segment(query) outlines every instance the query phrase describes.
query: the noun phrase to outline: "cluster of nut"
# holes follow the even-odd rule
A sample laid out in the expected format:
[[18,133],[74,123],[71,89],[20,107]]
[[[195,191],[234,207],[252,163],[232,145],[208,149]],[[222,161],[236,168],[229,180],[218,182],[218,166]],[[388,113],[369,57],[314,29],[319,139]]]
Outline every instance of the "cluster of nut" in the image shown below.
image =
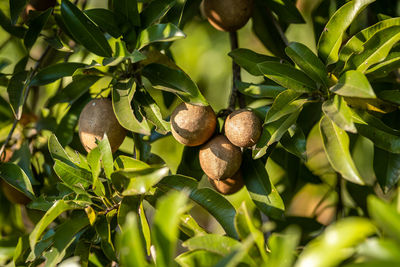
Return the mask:
[[216,115],[210,106],[199,106],[186,103],[181,103],[174,111],[171,116],[171,126],[172,134],[177,141],[187,146],[196,146],[203,145],[200,149],[199,156],[200,164],[202,169],[215,189],[223,194],[233,194],[242,188],[244,184],[240,168],[242,161],[242,153],[241,148],[250,147],[256,144],[261,134],[261,123],[259,119],[252,111],[245,109],[238,110],[230,114],[225,121],[224,131],[226,135],[218,134],[214,135],[217,123]]

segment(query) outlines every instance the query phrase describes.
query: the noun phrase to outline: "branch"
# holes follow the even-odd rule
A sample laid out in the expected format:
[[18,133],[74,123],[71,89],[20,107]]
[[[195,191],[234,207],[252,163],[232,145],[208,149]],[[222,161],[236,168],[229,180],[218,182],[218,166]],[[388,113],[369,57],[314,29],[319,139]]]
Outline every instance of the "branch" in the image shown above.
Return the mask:
[[[11,138],[16,127],[20,119],[15,118],[13,124],[13,125],[8,135],[0,149],[0,159],[2,158],[6,147]],[[41,56],[37,61],[34,66],[29,77],[27,81],[30,82],[31,80],[38,70],[40,66],[42,61],[47,54],[50,50],[51,46],[47,46],[45,50]],[[22,107],[24,106],[29,94],[30,88],[31,88],[29,84],[28,84],[24,94],[23,101],[21,105]]]
[[[237,64],[232,60],[232,72],[233,76],[232,85],[232,90],[229,102],[229,108],[227,108],[231,111],[235,109],[235,106],[236,100],[238,100],[240,109],[245,107],[245,103],[243,95],[239,92],[237,87],[236,84],[237,81],[241,81],[240,66]],[[230,34],[230,38],[231,50],[235,50],[239,47],[238,42],[238,38],[237,33],[238,32],[234,31],[229,33]]]

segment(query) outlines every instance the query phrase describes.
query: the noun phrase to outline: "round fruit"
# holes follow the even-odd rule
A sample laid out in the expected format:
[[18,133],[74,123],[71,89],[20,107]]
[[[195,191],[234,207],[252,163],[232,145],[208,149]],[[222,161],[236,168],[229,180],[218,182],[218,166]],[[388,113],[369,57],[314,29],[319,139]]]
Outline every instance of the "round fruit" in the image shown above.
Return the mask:
[[197,146],[202,144],[206,142],[213,134],[215,130],[217,121],[216,116],[214,112],[210,106],[199,106],[186,103],[181,103],[174,111],[171,116],[171,128],[172,134],[177,141],[187,146]]
[[122,143],[126,135],[126,131],[119,123],[114,113],[111,101],[107,99],[94,99],[87,104],[82,111],[79,118],[79,136],[82,144],[88,152],[97,146],[96,140],[101,140],[106,133],[113,153],[118,150],[119,147]]
[[242,156],[241,151],[238,147],[233,145],[226,137],[222,135],[218,135],[207,143],[200,149],[199,156],[200,164],[202,169],[207,176],[212,179],[225,179],[231,177],[239,170],[242,160]]
[[204,10],[209,22],[213,26],[218,30],[225,31],[235,31],[243,27],[248,21],[252,14],[253,6],[253,0],[204,0]]
[[220,193],[226,195],[230,195],[235,193],[239,191],[244,185],[244,183],[242,175],[240,171],[238,171],[232,178],[228,178],[223,180],[216,180],[209,178],[208,179],[211,185]]
[[228,116],[225,122],[225,134],[231,143],[237,146],[242,147],[250,147],[257,143],[260,137],[262,131],[262,127],[261,122],[254,112],[245,109],[241,109],[233,112]]
[[1,180],[1,184],[2,190],[5,196],[11,203],[25,205],[29,203],[30,203],[31,199],[26,196],[21,192],[3,180]]
[[57,3],[57,1],[55,0],[31,0],[30,3],[30,4],[35,10],[42,11],[46,10],[51,7],[54,7]]

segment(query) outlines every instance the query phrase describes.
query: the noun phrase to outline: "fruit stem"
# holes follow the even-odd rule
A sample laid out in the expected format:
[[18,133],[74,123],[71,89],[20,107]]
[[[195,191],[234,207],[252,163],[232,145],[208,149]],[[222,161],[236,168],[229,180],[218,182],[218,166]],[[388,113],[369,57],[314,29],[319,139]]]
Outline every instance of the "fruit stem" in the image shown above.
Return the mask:
[[[232,62],[232,72],[233,76],[232,85],[232,89],[230,98],[229,103],[229,109],[234,111],[235,107],[236,100],[238,100],[240,109],[245,107],[245,103],[243,95],[238,91],[237,85],[237,81],[241,81],[241,78],[240,67],[233,59]],[[238,42],[238,38],[237,31],[233,31],[228,34],[230,34],[230,38],[231,50],[235,50],[239,47]]]

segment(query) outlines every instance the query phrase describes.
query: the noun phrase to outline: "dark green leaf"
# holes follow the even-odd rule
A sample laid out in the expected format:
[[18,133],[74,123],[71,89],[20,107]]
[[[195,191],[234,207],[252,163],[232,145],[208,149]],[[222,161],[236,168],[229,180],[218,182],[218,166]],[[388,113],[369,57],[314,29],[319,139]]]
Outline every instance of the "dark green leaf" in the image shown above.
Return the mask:
[[157,24],[149,27],[143,30],[140,34],[138,38],[138,46],[137,44],[138,49],[142,49],[144,47],[152,43],[159,42],[168,42],[180,39],[187,37],[178,27],[170,23],[166,24]]
[[326,88],[328,88],[328,73],[324,65],[321,61],[308,47],[303,44],[296,42],[292,42],[285,50],[287,55],[311,78],[316,82],[320,84]]
[[242,94],[247,95],[254,98],[273,98],[277,97],[280,93],[287,89],[278,85],[271,85],[257,84],[247,83],[239,81],[237,81],[236,84],[238,88],[238,89]]
[[119,64],[123,61],[127,59],[129,59],[130,60],[132,64],[143,60],[146,59],[146,56],[137,50],[132,51],[134,52],[129,52],[124,41],[120,40],[122,41],[116,41],[115,44],[115,49],[114,49],[112,57],[108,58],[104,58],[102,62],[103,65],[109,65],[114,66]]
[[266,62],[258,64],[259,69],[265,76],[286,88],[291,89],[297,92],[302,93],[308,93],[314,91],[316,88],[316,83],[312,80],[305,74],[301,71],[289,65],[276,62]]
[[55,159],[55,161],[54,170],[57,175],[64,183],[70,187],[76,187],[76,186],[85,188],[92,184],[92,177],[90,173],[84,169],[74,166],[74,167],[67,164],[62,161]]
[[266,215],[272,218],[277,219],[283,219],[283,214],[285,209],[284,204],[280,196],[275,187],[270,180],[266,171],[265,166],[260,159],[253,160],[250,154],[245,153],[243,158],[243,162],[242,167],[243,175],[247,190],[248,190],[251,198],[258,208]]
[[349,97],[368,98],[377,98],[368,80],[362,72],[355,70],[351,70],[344,73],[339,79],[337,84],[329,89],[336,94]]
[[64,63],[58,63],[47,67],[39,71],[33,78],[30,83],[31,86],[35,86],[48,84],[53,82],[61,78],[69,76],[72,76],[77,69],[82,68],[86,66],[86,64],[80,63],[70,62],[66,62]]
[[338,52],[340,48],[343,38],[345,32],[352,22],[364,8],[376,0],[359,0],[357,1],[351,1],[342,6],[339,10],[337,10],[326,25],[324,30],[321,35],[318,44],[318,54],[323,60],[327,65],[334,63],[338,61]]
[[371,68],[366,71],[366,75],[370,80],[379,78],[383,78],[389,74],[391,72],[400,68],[400,52],[395,52],[394,54],[390,53],[387,58],[383,61],[372,66],[371,67]]
[[289,131],[285,133],[280,140],[280,144],[282,145],[284,149],[296,156],[305,161],[307,160],[306,149],[306,141],[305,136],[301,128],[297,125],[294,125],[287,130]]
[[392,188],[396,185],[400,178],[400,154],[395,154],[379,148],[375,146],[374,153],[374,157],[373,164],[376,176],[377,179],[383,191],[386,193]]
[[112,11],[105,9],[99,8],[95,8],[97,9],[93,9],[85,10],[84,13],[103,30],[107,32],[112,36],[117,39],[122,33],[120,27],[118,26],[118,22],[116,16]]
[[18,20],[19,17],[26,5],[28,1],[29,0],[9,0],[10,13],[11,17],[11,24],[15,25]]
[[108,213],[107,216],[103,216],[97,220],[95,227],[96,231],[98,234],[100,238],[101,242],[101,247],[103,251],[103,252],[109,260],[117,260],[114,246],[112,241],[111,234],[109,215],[111,213]]
[[137,2],[137,0],[119,0],[117,1],[113,1],[113,7],[114,11],[117,15],[118,16],[122,16],[123,18],[134,26],[141,26],[140,23],[140,19],[138,11]]
[[289,24],[294,23],[305,23],[305,22],[301,14],[294,3],[292,1],[288,0],[265,0],[263,1],[267,2],[267,6],[271,8],[272,11],[278,15],[279,19]]
[[[100,56],[107,57],[111,57],[112,54],[112,50],[103,34],[92,21],[73,4],[67,0],[62,0],[61,7],[61,14],[65,24],[69,31],[76,40],[82,44],[85,48],[94,53]],[[115,2],[125,2],[121,0]]]
[[0,25],[5,31],[14,36],[18,38],[23,38],[26,31],[26,30],[24,27],[20,26],[13,26],[11,22],[3,12],[3,10],[0,10]]
[[329,117],[337,126],[344,130],[352,133],[356,133],[357,131],[353,121],[352,114],[351,110],[341,96],[335,95],[332,99],[325,101],[322,106],[322,109],[325,115]]
[[343,177],[351,182],[359,184],[365,184],[359,173],[355,165],[350,153],[349,148],[349,138],[345,131],[340,128],[331,120],[325,115],[320,122],[320,127],[321,135],[323,139],[324,149],[328,159],[333,169],[340,173]]
[[187,74],[182,71],[178,69],[173,69],[163,65],[157,64],[150,64],[143,68],[142,73],[151,83],[156,89],[158,89],[172,92],[176,94],[180,97],[186,102],[190,102],[196,104],[207,105],[207,102],[197,86],[190,78]]
[[167,12],[175,5],[177,1],[175,0],[161,0],[157,1],[151,1],[141,13],[141,19],[142,25],[143,27],[147,27],[151,25],[159,20],[164,17]]
[[28,177],[22,169],[17,165],[13,163],[3,163],[1,164],[0,165],[0,177],[6,181],[9,184],[28,197],[28,198],[33,199],[35,198],[34,192],[30,181]]
[[54,160],[58,160],[70,165],[73,166],[72,160],[65,151],[59,142],[57,138],[53,133],[49,138],[48,143],[48,147],[50,154],[53,159]]
[[29,28],[25,35],[24,39],[24,43],[27,48],[30,49],[34,44],[40,33],[47,22],[48,19],[52,12],[52,9],[48,9],[48,10],[44,12],[30,21],[29,24]]
[[248,49],[240,48],[232,51],[228,54],[234,61],[236,63],[241,67],[251,74],[257,76],[262,76],[263,74],[259,69],[257,65],[260,63],[267,61],[279,61],[279,59],[270,56],[259,54]]
[[267,124],[275,121],[285,116],[294,112],[300,108],[305,102],[307,100],[303,99],[296,100],[301,94],[295,91],[289,90],[285,90],[277,96],[274,102],[268,112],[265,118],[265,124]]
[[20,119],[22,114],[22,106],[24,98],[24,95],[27,89],[26,78],[27,80],[28,73],[24,71],[23,72],[19,72],[13,75],[10,80],[7,89],[7,91],[12,110],[14,114],[15,118]]

